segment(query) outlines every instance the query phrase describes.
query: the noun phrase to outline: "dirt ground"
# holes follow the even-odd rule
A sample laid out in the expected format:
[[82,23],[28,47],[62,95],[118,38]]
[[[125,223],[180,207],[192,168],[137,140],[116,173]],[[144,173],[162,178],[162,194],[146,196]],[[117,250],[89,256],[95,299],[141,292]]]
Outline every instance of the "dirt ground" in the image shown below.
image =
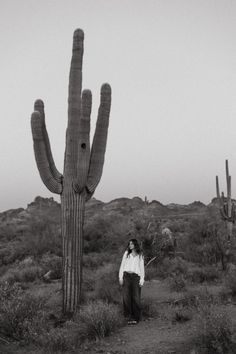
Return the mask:
[[[96,344],[92,347],[84,348],[84,353],[93,354],[99,353],[108,354],[198,354],[194,340],[196,336],[196,321],[194,318],[189,321],[181,323],[172,321],[168,316],[161,316],[145,319],[137,325],[124,327],[113,335]],[[142,299],[146,302],[153,301],[166,311],[168,311],[168,306],[176,300],[183,298],[183,293],[179,292],[171,292],[167,283],[162,281],[154,280],[146,283],[142,291]],[[216,285],[206,286],[197,285],[196,290],[205,290],[213,295],[217,295],[221,291],[221,286]],[[233,303],[226,306],[228,312],[231,317],[236,323],[236,307]]]

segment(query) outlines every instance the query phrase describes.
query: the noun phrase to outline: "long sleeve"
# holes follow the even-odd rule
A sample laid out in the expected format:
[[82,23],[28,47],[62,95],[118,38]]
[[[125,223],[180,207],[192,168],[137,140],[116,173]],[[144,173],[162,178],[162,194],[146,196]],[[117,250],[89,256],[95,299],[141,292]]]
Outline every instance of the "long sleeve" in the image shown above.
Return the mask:
[[144,264],[144,258],[142,255],[140,258],[140,285],[143,286],[144,282],[145,275]]
[[127,251],[126,250],[123,256],[119,271],[119,280],[122,280],[123,278],[124,266],[127,255]]

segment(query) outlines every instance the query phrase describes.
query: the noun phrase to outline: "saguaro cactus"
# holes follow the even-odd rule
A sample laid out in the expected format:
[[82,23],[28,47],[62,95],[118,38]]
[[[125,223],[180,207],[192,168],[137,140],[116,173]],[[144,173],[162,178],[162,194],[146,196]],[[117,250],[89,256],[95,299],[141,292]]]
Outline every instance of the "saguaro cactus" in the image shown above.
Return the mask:
[[100,180],[103,168],[106,145],[110,111],[111,99],[111,87],[107,84],[103,84],[101,90],[101,97],[100,104],[95,132],[91,149],[90,148],[90,119],[92,100],[92,96],[90,90],[84,90],[81,95],[82,85],[82,71],[83,49],[84,33],[80,28],[74,32],[72,57],[70,70],[69,81],[68,114],[68,124],[66,134],[66,143],[64,159],[64,171],[63,175],[58,172],[55,166],[52,155],[48,136],[45,123],[44,106],[43,101],[37,100],[34,106],[34,111],[31,118],[31,122],[35,156],[38,168],[41,178],[46,186],[50,191],[61,195],[61,211],[62,233],[63,257],[63,273],[62,278],[63,300],[63,313],[75,313],[81,298],[82,270],[83,240],[83,230],[85,201],[91,198]]
[[236,205],[232,202],[231,193],[231,176],[229,175],[229,171],[228,160],[226,160],[226,178],[227,192],[227,196],[225,197],[223,191],[220,196],[219,181],[218,176],[216,176],[216,190],[217,198],[219,203],[221,216],[223,220],[225,220],[228,226],[228,237],[231,238],[232,234],[232,226],[236,219],[235,206]]
[[231,176],[229,175],[229,171],[228,160],[226,160],[226,180],[227,190],[227,194],[226,198],[223,192],[220,195],[219,180],[217,175],[216,178],[216,192],[220,210],[221,218],[226,222],[227,234],[227,244],[225,253],[226,259],[226,263],[227,261],[228,263],[230,254],[231,246],[232,235],[233,225],[235,223],[236,217],[235,203],[232,202],[231,193]]

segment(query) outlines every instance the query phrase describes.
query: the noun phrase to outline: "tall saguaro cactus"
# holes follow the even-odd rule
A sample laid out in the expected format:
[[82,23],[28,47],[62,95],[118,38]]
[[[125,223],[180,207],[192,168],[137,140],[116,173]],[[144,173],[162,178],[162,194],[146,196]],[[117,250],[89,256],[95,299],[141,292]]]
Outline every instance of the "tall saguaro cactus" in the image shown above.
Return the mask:
[[72,57],[70,70],[69,81],[68,114],[68,124],[66,134],[66,143],[64,159],[64,171],[63,175],[58,172],[55,166],[52,155],[48,136],[45,123],[44,108],[43,100],[36,100],[34,107],[34,111],[31,118],[31,122],[35,156],[38,168],[41,178],[48,189],[52,192],[61,195],[61,210],[63,257],[63,273],[62,277],[63,299],[63,313],[75,313],[81,298],[82,272],[83,238],[83,230],[85,201],[91,198],[101,178],[103,167],[105,154],[110,111],[111,101],[111,87],[107,84],[103,84],[101,90],[101,95],[100,104],[95,132],[91,149],[90,148],[90,118],[92,102],[92,96],[90,90],[84,90],[81,94],[82,86],[82,71],[83,49],[84,34],[82,30],[78,29],[74,32]]

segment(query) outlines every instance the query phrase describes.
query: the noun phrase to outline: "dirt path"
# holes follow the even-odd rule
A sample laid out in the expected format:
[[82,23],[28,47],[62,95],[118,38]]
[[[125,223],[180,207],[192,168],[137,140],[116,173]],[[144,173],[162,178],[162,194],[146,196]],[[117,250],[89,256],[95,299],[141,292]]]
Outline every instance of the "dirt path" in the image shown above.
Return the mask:
[[[108,354],[172,354],[176,353],[181,354],[187,354],[191,353],[192,345],[190,341],[193,335],[193,325],[188,322],[174,324],[166,318],[161,317],[153,318],[142,321],[137,325],[133,326],[125,326],[113,335],[105,339],[91,347],[84,347],[84,353],[93,354],[99,353]],[[155,302],[160,304],[164,303],[165,305],[174,300],[181,298],[182,294],[178,293],[170,292],[167,285],[163,282],[159,281],[146,282],[146,284],[142,291],[142,299],[145,301]]]
[[[183,323],[172,321],[173,317],[168,312],[171,306],[167,304],[184,297],[183,293],[171,292],[167,283],[162,281],[152,281],[146,283],[142,291],[142,299],[147,302],[154,302],[159,305],[162,310],[163,314],[149,320],[141,321],[137,326],[128,326],[121,328],[118,332],[96,344],[91,348],[84,348],[84,353],[91,354],[101,353],[102,354],[196,354],[196,350],[194,350],[194,339],[196,336],[196,318]],[[207,289],[212,295],[217,295],[222,287],[215,285],[210,285]],[[236,321],[236,309],[234,304],[227,307],[230,316]],[[191,290],[203,290],[207,287],[204,285],[198,285]]]
[[188,323],[172,326],[159,320],[150,320],[152,321],[142,322],[136,326],[128,326],[124,328],[117,333],[91,348],[84,348],[85,353],[93,354],[97,353],[112,354],[171,354],[177,353],[181,354],[190,353],[192,346],[189,342],[192,335],[192,330]]

